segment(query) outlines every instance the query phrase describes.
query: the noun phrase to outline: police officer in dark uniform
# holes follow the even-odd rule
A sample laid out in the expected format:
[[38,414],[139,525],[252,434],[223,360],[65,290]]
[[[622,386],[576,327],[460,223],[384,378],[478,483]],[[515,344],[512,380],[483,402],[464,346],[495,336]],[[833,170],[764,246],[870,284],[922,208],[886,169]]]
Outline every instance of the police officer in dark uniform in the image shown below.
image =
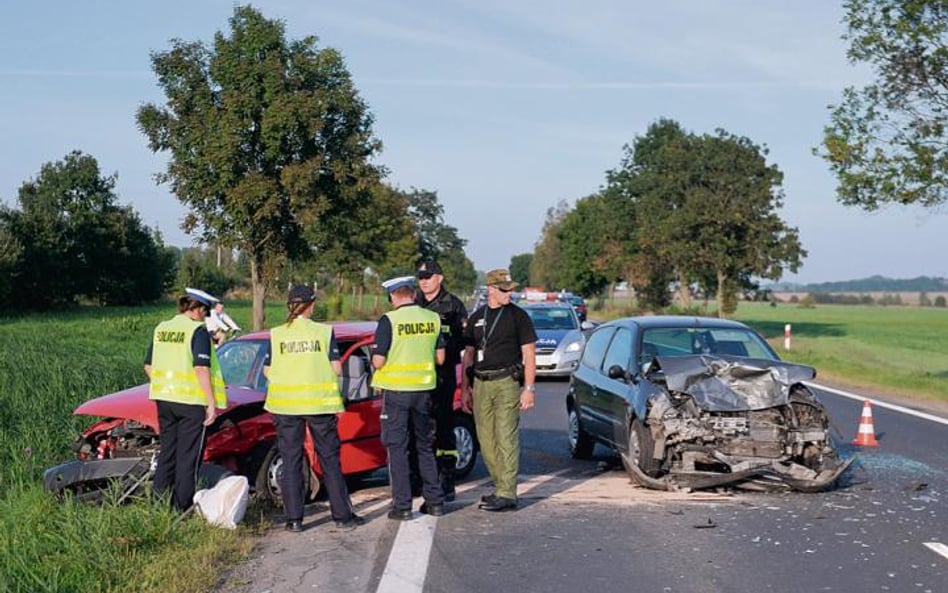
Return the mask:
[[454,425],[454,396],[457,386],[457,366],[460,362],[464,344],[462,335],[467,318],[467,310],[462,301],[443,287],[443,271],[437,260],[422,261],[415,272],[420,289],[416,298],[417,304],[438,314],[441,321],[441,330],[445,345],[445,362],[437,367],[437,386],[432,394],[431,414],[436,427],[435,454],[446,501],[453,501],[455,497],[455,472],[458,456]]
[[159,496],[170,489],[172,506],[181,512],[191,507],[196,487],[197,475],[204,445],[206,428],[215,422],[217,408],[226,408],[226,395],[221,370],[204,321],[216,299],[204,291],[188,288],[178,301],[178,315],[156,327],[144,361],[144,369],[150,380],[149,398],[156,402],[159,427],[159,452],[157,458],[153,489]]
[[445,352],[438,314],[419,307],[415,302],[414,276],[403,276],[382,283],[394,308],[380,318],[376,331],[372,359],[373,366],[377,369],[372,378],[372,387],[382,391],[383,407],[381,418],[382,440],[388,451],[389,475],[393,501],[388,517],[394,520],[409,520],[412,516],[412,499],[409,456],[409,429],[413,430],[424,499],[420,511],[436,517],[444,514],[444,495],[438,479],[438,472],[433,450],[434,431],[429,414],[432,392],[437,385],[436,365],[444,364]]
[[349,530],[363,524],[364,520],[353,512],[340,461],[340,442],[337,429],[337,413],[343,412],[344,406],[337,378],[341,371],[340,354],[331,325],[311,321],[316,296],[312,288],[306,285],[296,285],[291,290],[287,300],[288,317],[285,323],[271,330],[263,370],[269,381],[265,409],[273,414],[279,450],[284,462],[282,477],[282,493],[287,520],[286,531],[301,532],[305,491],[302,479],[305,429],[309,427],[318,458],[336,529]]

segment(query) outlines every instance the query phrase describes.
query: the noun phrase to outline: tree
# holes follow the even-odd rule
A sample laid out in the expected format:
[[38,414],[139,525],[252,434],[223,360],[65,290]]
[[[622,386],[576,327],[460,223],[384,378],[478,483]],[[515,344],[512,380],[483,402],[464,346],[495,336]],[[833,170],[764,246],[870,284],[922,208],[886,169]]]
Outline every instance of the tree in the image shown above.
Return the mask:
[[473,264],[466,255],[464,249],[467,241],[459,236],[457,229],[444,221],[444,208],[439,202],[436,192],[413,188],[408,194],[408,212],[413,222],[417,238],[419,259],[435,259],[442,265],[446,282],[453,291],[460,292],[472,290],[477,281],[477,274]]
[[15,274],[19,268],[23,247],[10,227],[9,220],[10,216],[8,208],[0,207],[0,308],[8,304],[16,281]]
[[844,37],[850,44],[847,55],[851,63],[867,63],[874,70],[875,82],[861,89],[847,88],[840,104],[832,107],[831,122],[825,127],[822,146],[815,151],[828,162],[838,181],[837,198],[842,204],[859,206],[870,212],[890,203],[936,206],[948,201],[948,124],[948,2],[927,0],[847,0],[845,4],[848,32]]
[[548,289],[564,285],[560,278],[562,268],[560,260],[561,254],[557,229],[571,209],[566,201],[560,201],[557,205],[548,209],[540,238],[535,247],[534,254],[530,267],[530,278],[533,283]]
[[130,207],[117,205],[114,190],[117,176],[102,176],[96,159],[75,150],[59,162],[44,164],[37,178],[23,183],[18,192],[19,210],[7,210],[1,214],[9,231],[21,247],[11,298],[22,307],[42,309],[72,303],[81,295],[103,304],[133,304],[158,299],[166,285],[172,266],[159,237],[142,224],[139,217]]
[[152,66],[167,99],[164,106],[148,103],[138,110],[137,121],[153,152],[169,152],[168,168],[155,179],[168,185],[189,211],[182,228],[189,233],[198,233],[203,242],[241,250],[250,259],[254,330],[263,327],[266,282],[281,260],[300,258],[331,244],[336,231],[352,212],[370,199],[370,192],[383,172],[369,160],[381,149],[371,132],[372,117],[356,90],[338,50],[318,48],[315,35],[288,42],[283,21],[267,20],[251,6],[237,6],[230,21],[230,36],[216,32],[212,48],[200,42],[172,41],[170,50],[151,54]]
[[509,265],[509,270],[513,280],[522,286],[530,286],[530,267],[533,257],[533,253],[525,253],[516,255],[511,258]]

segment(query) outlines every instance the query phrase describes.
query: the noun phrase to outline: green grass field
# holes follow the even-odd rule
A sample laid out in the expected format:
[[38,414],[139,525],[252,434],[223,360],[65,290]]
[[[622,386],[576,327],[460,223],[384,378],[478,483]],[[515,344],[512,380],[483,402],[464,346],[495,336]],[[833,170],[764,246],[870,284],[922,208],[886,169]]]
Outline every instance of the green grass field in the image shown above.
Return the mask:
[[[948,401],[948,309],[940,308],[822,305],[811,308],[802,308],[793,304],[781,304],[774,308],[762,303],[741,303],[734,318],[754,327],[768,338],[784,359],[816,367],[820,377],[844,384],[902,396]],[[791,351],[783,351],[783,330],[788,322],[792,327]]]

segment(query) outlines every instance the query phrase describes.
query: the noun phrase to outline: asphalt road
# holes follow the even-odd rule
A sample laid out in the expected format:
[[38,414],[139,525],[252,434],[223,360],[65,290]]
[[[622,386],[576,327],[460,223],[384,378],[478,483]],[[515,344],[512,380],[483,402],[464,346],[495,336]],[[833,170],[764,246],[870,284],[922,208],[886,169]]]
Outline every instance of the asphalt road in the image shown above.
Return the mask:
[[[353,533],[334,533],[324,523],[325,507],[314,504],[307,521],[316,524],[298,537],[275,529],[264,541],[253,561],[240,568],[219,591],[266,592],[317,590],[376,592],[383,590],[470,593],[510,591],[555,593],[666,592],[779,592],[948,591],[948,560],[925,544],[948,544],[948,471],[948,426],[877,407],[873,408],[878,448],[841,447],[842,454],[859,456],[837,490],[821,494],[732,492],[674,493],[654,492],[632,486],[614,455],[599,447],[592,462],[569,459],[565,433],[564,382],[540,382],[536,409],[522,417],[521,507],[514,513],[492,514],[476,509],[479,496],[491,490],[484,468],[479,464],[446,516],[436,519],[417,515],[407,528],[386,519],[388,495],[384,475],[363,482],[352,498],[371,522]],[[845,443],[854,438],[863,403],[821,392]]]

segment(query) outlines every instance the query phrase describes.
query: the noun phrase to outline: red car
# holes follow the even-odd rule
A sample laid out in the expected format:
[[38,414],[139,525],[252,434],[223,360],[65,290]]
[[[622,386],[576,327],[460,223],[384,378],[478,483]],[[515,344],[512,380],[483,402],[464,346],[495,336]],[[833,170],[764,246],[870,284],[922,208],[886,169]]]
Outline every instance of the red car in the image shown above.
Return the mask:
[[[208,429],[201,474],[211,483],[226,471],[246,476],[257,494],[281,502],[280,490],[282,463],[276,444],[275,428],[271,414],[263,409],[267,383],[262,371],[269,331],[262,331],[238,337],[222,345],[218,351],[228,395],[228,406]],[[71,491],[81,498],[97,500],[109,484],[118,481],[125,492],[132,492],[151,475],[158,446],[158,426],[156,406],[148,397],[148,383],[91,400],[77,407],[74,414],[103,417],[83,432],[74,445],[78,459],[46,470],[44,480],[46,487],[53,492]],[[346,409],[339,414],[338,428],[341,444],[340,456],[343,473],[347,475],[365,474],[386,466],[386,451],[380,440],[380,416],[383,400],[370,389],[370,347],[374,337],[376,322],[340,322],[332,324],[342,354],[343,371],[340,381]],[[477,445],[472,416],[461,411],[457,393],[455,402],[458,451],[457,478],[463,478],[472,470],[476,459]],[[319,489],[321,472],[311,439],[307,433],[305,455],[310,496],[314,497]]]

